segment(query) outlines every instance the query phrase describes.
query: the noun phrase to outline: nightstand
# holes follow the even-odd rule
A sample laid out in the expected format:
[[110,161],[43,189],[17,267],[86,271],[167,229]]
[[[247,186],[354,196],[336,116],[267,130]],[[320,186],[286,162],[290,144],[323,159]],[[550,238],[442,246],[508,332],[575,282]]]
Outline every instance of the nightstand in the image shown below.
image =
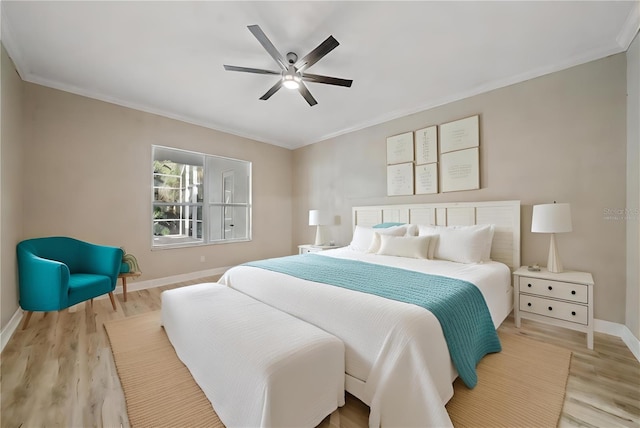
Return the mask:
[[299,253],[300,254],[304,254],[309,253],[318,252],[330,249],[339,248],[335,245],[331,246],[327,245],[328,246],[319,246],[308,244],[298,245]]
[[515,324],[518,329],[521,325],[521,319],[524,318],[587,333],[587,345],[589,349],[593,349],[593,334],[594,330],[593,311],[593,290],[594,282],[591,274],[586,272],[568,271],[561,273],[549,273],[545,267],[538,272],[530,271],[525,265],[514,272],[514,308]]

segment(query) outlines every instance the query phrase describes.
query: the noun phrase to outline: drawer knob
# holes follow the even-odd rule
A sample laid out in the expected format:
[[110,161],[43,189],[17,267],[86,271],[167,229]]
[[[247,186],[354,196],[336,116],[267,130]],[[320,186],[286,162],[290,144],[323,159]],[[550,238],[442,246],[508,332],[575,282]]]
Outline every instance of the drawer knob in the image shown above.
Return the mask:
[[531,303],[527,303],[527,304],[530,308],[532,305]]
[[572,295],[575,295],[576,293],[575,289],[574,291],[573,289],[571,292]]
[[527,286],[530,288],[532,287],[532,284],[529,283]]
[[577,312],[573,311],[570,313],[574,316],[577,314],[575,313]]
[[550,305],[548,308],[549,311],[552,311],[552,307]]
[[553,289],[552,286],[548,286],[548,290],[552,290]]

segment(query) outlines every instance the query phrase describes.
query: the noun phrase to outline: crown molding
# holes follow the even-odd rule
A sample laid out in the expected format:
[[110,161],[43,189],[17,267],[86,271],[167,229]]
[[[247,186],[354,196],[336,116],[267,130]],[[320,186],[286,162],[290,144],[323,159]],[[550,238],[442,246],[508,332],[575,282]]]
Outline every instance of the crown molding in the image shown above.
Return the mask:
[[0,20],[1,24],[0,39],[13,63],[16,70],[22,79],[25,80],[25,76],[29,75],[27,65],[21,50],[13,37],[13,32],[9,23],[6,10],[3,2],[0,1]]
[[458,93],[443,97],[437,100],[409,109],[398,110],[382,115],[349,128],[329,134],[324,135],[316,140],[301,144],[297,148],[312,144],[353,132],[374,126],[409,115],[418,113],[454,102],[530,80],[604,58],[608,56],[620,53],[624,51],[619,45],[615,44],[605,48],[593,50],[584,54],[571,57],[564,61],[548,66],[525,72],[519,75],[513,76],[507,78],[494,80]]
[[214,122],[196,119],[158,108],[125,100],[122,99],[53,80],[43,78],[34,74],[30,73],[22,78],[28,82],[89,98],[156,115],[198,126],[253,140],[257,142],[269,144],[292,150],[294,146],[278,141],[271,140],[260,136],[246,133],[238,130],[226,127]]
[[634,39],[640,28],[640,1],[636,0],[626,20],[616,38],[616,41],[623,51],[627,50]]

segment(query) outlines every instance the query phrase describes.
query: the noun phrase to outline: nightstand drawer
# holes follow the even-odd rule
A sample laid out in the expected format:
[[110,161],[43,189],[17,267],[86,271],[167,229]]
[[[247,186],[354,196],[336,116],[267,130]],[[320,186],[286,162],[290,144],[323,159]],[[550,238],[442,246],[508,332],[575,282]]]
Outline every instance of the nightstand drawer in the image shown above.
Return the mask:
[[540,315],[577,323],[585,325],[588,325],[588,310],[587,306],[564,302],[521,294],[519,308],[521,311],[533,313]]
[[527,293],[584,303],[588,303],[588,288],[586,285],[557,281],[526,277],[520,277],[520,293]]

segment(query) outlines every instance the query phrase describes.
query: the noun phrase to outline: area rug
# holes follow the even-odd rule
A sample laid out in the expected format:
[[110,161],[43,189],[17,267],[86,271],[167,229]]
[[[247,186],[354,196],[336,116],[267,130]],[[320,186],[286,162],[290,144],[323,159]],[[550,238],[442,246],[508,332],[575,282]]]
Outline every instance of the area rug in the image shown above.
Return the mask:
[[[503,352],[486,356],[478,366],[479,384],[471,391],[458,380],[454,383],[454,397],[446,406],[455,427],[556,427],[562,409],[571,356],[568,350],[515,335],[500,333]],[[202,427],[224,427],[211,405],[186,368],[178,358],[160,324],[160,315],[158,311],[105,323],[118,373],[124,390],[131,427],[173,427],[177,426]]]
[[156,311],[119,320],[108,321],[104,325],[108,335],[117,370],[124,392],[129,420],[131,427],[224,427],[205,395],[193,379],[188,369],[179,359],[160,324],[160,312]]
[[485,356],[477,366],[478,384],[473,390],[468,389],[458,378],[454,383],[454,397],[446,406],[455,427],[556,427],[562,411],[571,358],[571,351],[555,346],[512,334],[500,333],[502,352]]

